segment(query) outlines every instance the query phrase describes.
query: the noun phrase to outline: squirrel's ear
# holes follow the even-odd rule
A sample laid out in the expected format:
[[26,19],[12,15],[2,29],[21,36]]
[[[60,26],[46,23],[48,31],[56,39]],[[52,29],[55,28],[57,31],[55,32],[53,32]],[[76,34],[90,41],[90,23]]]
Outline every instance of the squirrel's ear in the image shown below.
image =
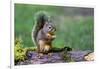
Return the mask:
[[46,27],[48,24],[48,22],[45,22]]

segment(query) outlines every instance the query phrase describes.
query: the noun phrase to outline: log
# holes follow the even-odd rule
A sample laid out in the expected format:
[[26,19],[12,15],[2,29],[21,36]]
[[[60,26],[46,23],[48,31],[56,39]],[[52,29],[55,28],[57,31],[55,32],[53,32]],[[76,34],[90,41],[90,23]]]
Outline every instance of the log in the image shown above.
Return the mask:
[[[88,56],[89,52],[90,53],[92,52],[88,50],[86,51],[77,51],[63,52],[58,52],[52,53],[52,55],[51,56],[47,55],[43,55],[40,59],[38,56],[38,53],[36,52],[31,52],[27,55],[28,59],[29,60],[22,61],[17,63],[17,65],[21,65],[34,64],[40,64],[53,63],[63,63],[70,62],[74,62],[87,61],[87,60],[83,58],[86,56]],[[94,57],[93,55],[92,57]]]

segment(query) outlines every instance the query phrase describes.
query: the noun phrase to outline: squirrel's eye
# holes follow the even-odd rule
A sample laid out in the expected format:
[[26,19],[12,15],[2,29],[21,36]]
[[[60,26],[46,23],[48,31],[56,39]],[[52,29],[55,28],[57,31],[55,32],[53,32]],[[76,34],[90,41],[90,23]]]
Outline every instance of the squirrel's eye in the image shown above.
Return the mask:
[[49,29],[51,28],[50,26]]

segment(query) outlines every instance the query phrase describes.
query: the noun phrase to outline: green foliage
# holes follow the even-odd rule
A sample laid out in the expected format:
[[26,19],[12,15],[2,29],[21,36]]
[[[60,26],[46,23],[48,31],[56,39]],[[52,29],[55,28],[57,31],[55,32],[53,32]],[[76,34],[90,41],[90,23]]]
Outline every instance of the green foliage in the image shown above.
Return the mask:
[[15,62],[24,61],[26,58],[25,54],[25,50],[23,48],[23,42],[21,38],[21,37],[17,38],[16,37],[15,41],[14,54],[14,56]]
[[53,41],[54,46],[59,46],[57,45],[62,46],[66,45],[74,49],[75,50],[93,50],[94,48],[94,34],[93,30],[94,32],[93,28],[94,29],[93,25],[94,27],[93,22],[93,18],[91,17],[83,18],[85,17],[81,18],[79,19],[81,20],[77,20],[77,21],[73,19],[69,18],[71,19],[68,19],[64,18],[65,21],[65,19],[67,20],[63,23],[58,25],[60,26],[57,27],[57,31],[58,30],[56,34],[57,36],[57,37],[54,42]]
[[[74,61],[71,56],[72,55],[66,52],[63,52],[62,55],[62,59],[66,62],[74,62]],[[67,54],[66,55],[66,53],[67,53]]]
[[17,62],[23,61],[27,59],[26,52],[29,51],[35,51],[37,49],[34,47],[30,47],[26,48],[22,47],[25,45],[23,45],[23,41],[21,37],[17,38],[16,37],[15,41],[14,54],[15,65]]
[[72,60],[70,56],[68,55],[64,55],[62,56],[64,61],[67,62],[72,62]]

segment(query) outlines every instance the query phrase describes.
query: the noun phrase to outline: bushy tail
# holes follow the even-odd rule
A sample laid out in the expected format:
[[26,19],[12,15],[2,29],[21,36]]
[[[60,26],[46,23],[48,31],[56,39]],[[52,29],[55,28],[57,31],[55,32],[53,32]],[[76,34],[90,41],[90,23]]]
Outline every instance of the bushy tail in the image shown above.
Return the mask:
[[34,25],[32,31],[32,39],[35,46],[37,46],[37,42],[36,41],[37,35],[40,29],[42,29],[45,23],[48,22],[49,18],[49,17],[46,12],[42,11],[38,12],[34,15]]

